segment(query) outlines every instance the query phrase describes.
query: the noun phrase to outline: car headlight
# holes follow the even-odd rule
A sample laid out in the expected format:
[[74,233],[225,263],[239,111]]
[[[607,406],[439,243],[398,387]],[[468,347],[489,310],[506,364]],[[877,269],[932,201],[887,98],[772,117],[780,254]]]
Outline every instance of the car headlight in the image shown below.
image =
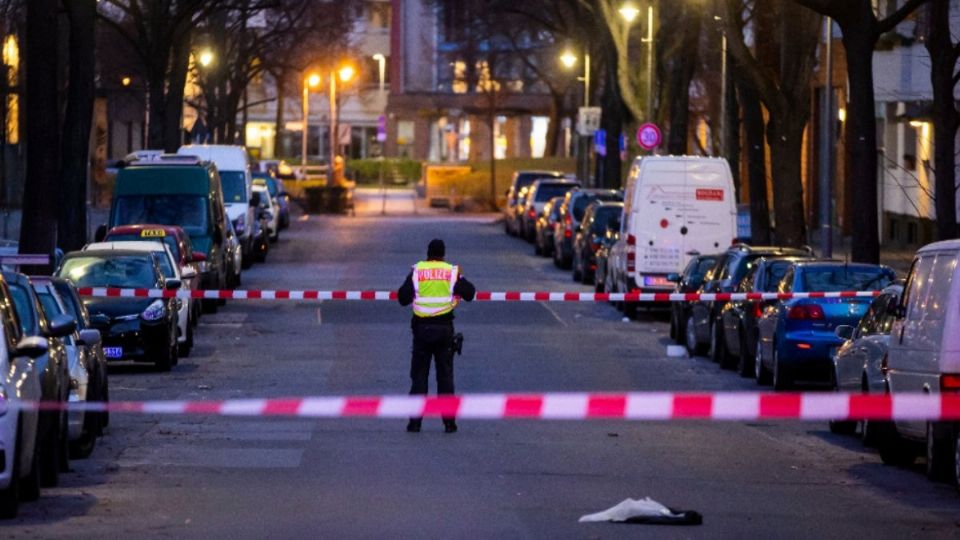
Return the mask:
[[242,235],[244,233],[246,224],[245,221],[245,215],[240,215],[233,223],[235,231],[238,235]]
[[166,314],[166,306],[164,302],[158,299],[149,305],[141,314],[141,318],[146,321],[156,321],[162,319]]

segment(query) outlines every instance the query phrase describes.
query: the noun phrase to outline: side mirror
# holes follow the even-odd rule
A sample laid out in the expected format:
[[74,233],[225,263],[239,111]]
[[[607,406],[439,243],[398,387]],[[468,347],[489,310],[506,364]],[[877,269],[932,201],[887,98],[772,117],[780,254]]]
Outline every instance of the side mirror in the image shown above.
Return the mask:
[[101,327],[105,327],[109,326],[110,322],[110,318],[108,315],[101,313],[97,313],[95,314],[91,314],[90,319],[91,326]]
[[102,339],[99,330],[93,329],[84,329],[79,332],[79,339],[82,344],[89,346],[95,346],[100,344]]
[[181,279],[194,279],[197,275],[197,270],[192,267],[188,266],[181,270]]
[[56,337],[58,338],[67,336],[75,332],[77,328],[77,322],[73,317],[65,314],[59,314],[52,318],[49,325],[48,332],[47,331],[48,337]]
[[194,251],[191,256],[191,262],[205,262],[207,259],[206,254],[202,252]]
[[176,290],[180,289],[182,284],[181,280],[174,278],[169,278],[164,280],[164,286],[165,290]]
[[35,359],[47,353],[49,346],[47,339],[37,336],[30,336],[28,337],[24,337],[17,345],[15,350],[16,356],[24,356]]
[[836,327],[834,332],[835,336],[846,341],[852,339],[855,331],[854,327],[849,325],[841,325]]
[[94,239],[95,242],[102,242],[106,236],[108,229],[106,224],[100,224],[97,228],[95,232]]
[[666,280],[675,283],[679,283],[681,280],[681,276],[677,273],[672,273],[667,275]]

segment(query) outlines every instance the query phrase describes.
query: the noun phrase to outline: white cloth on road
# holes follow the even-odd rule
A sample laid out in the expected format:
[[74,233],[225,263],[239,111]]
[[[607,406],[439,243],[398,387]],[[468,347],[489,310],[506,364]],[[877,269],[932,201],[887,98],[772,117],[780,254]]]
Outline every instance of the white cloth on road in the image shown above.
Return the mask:
[[670,509],[658,502],[647,497],[641,500],[626,499],[618,504],[606,510],[592,514],[585,515],[579,518],[579,523],[598,522],[622,522],[635,517],[667,517],[675,515]]

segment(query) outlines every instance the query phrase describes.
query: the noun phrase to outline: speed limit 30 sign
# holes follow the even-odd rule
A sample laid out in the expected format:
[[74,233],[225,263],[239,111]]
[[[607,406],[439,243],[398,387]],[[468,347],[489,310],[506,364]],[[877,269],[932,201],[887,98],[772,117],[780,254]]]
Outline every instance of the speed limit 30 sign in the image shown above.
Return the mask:
[[637,142],[639,146],[645,150],[652,150],[658,147],[662,140],[662,133],[658,126],[652,123],[645,123],[638,128],[637,135]]

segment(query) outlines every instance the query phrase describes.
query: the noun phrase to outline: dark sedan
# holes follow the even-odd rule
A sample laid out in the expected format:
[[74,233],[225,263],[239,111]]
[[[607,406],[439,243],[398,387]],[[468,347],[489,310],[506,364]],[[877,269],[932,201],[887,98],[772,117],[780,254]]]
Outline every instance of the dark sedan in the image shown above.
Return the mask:
[[[104,354],[109,361],[130,360],[153,362],[160,371],[168,371],[178,362],[177,329],[179,299],[173,298],[158,299],[133,297],[129,298],[105,298],[87,297],[84,302],[90,314],[93,327],[101,331]],[[78,287],[104,287],[178,290],[181,286],[178,279],[164,279],[159,263],[152,253],[119,250],[101,251],[93,250],[69,253],[59,267],[57,276],[72,280]]]
[[[755,346],[757,342],[757,330],[756,323],[762,312],[765,302],[757,300],[730,301],[722,307],[720,316],[725,355],[720,364],[725,368],[733,367],[733,359],[737,360],[736,369],[741,376],[746,377],[755,375],[753,363],[755,355]],[[737,293],[761,293],[776,292],[777,286],[792,264],[807,259],[797,257],[762,258],[754,262],[752,268],[736,289]]]
[[589,285],[594,282],[597,271],[596,255],[606,238],[605,233],[612,224],[618,223],[622,215],[624,206],[622,202],[604,202],[596,199],[586,210],[573,244],[574,248],[573,265],[573,279]]
[[598,200],[616,202],[623,202],[623,193],[617,190],[599,189],[575,189],[566,194],[560,209],[560,218],[555,227],[554,240],[554,262],[558,267],[566,269],[570,268],[573,262],[573,241],[583,219],[587,208],[591,203]]
[[552,255],[554,244],[553,236],[554,232],[554,227],[559,217],[560,205],[563,199],[562,197],[555,197],[546,204],[537,221],[535,226],[536,230],[534,243],[535,249],[535,254],[548,257]]
[[[669,280],[676,283],[673,293],[687,293],[696,292],[703,284],[708,274],[715,265],[721,255],[693,255],[681,274],[674,274],[667,276]],[[690,302],[671,302],[670,336],[677,344],[682,345],[686,344],[693,355],[693,350],[688,342],[686,328],[689,316]]]

